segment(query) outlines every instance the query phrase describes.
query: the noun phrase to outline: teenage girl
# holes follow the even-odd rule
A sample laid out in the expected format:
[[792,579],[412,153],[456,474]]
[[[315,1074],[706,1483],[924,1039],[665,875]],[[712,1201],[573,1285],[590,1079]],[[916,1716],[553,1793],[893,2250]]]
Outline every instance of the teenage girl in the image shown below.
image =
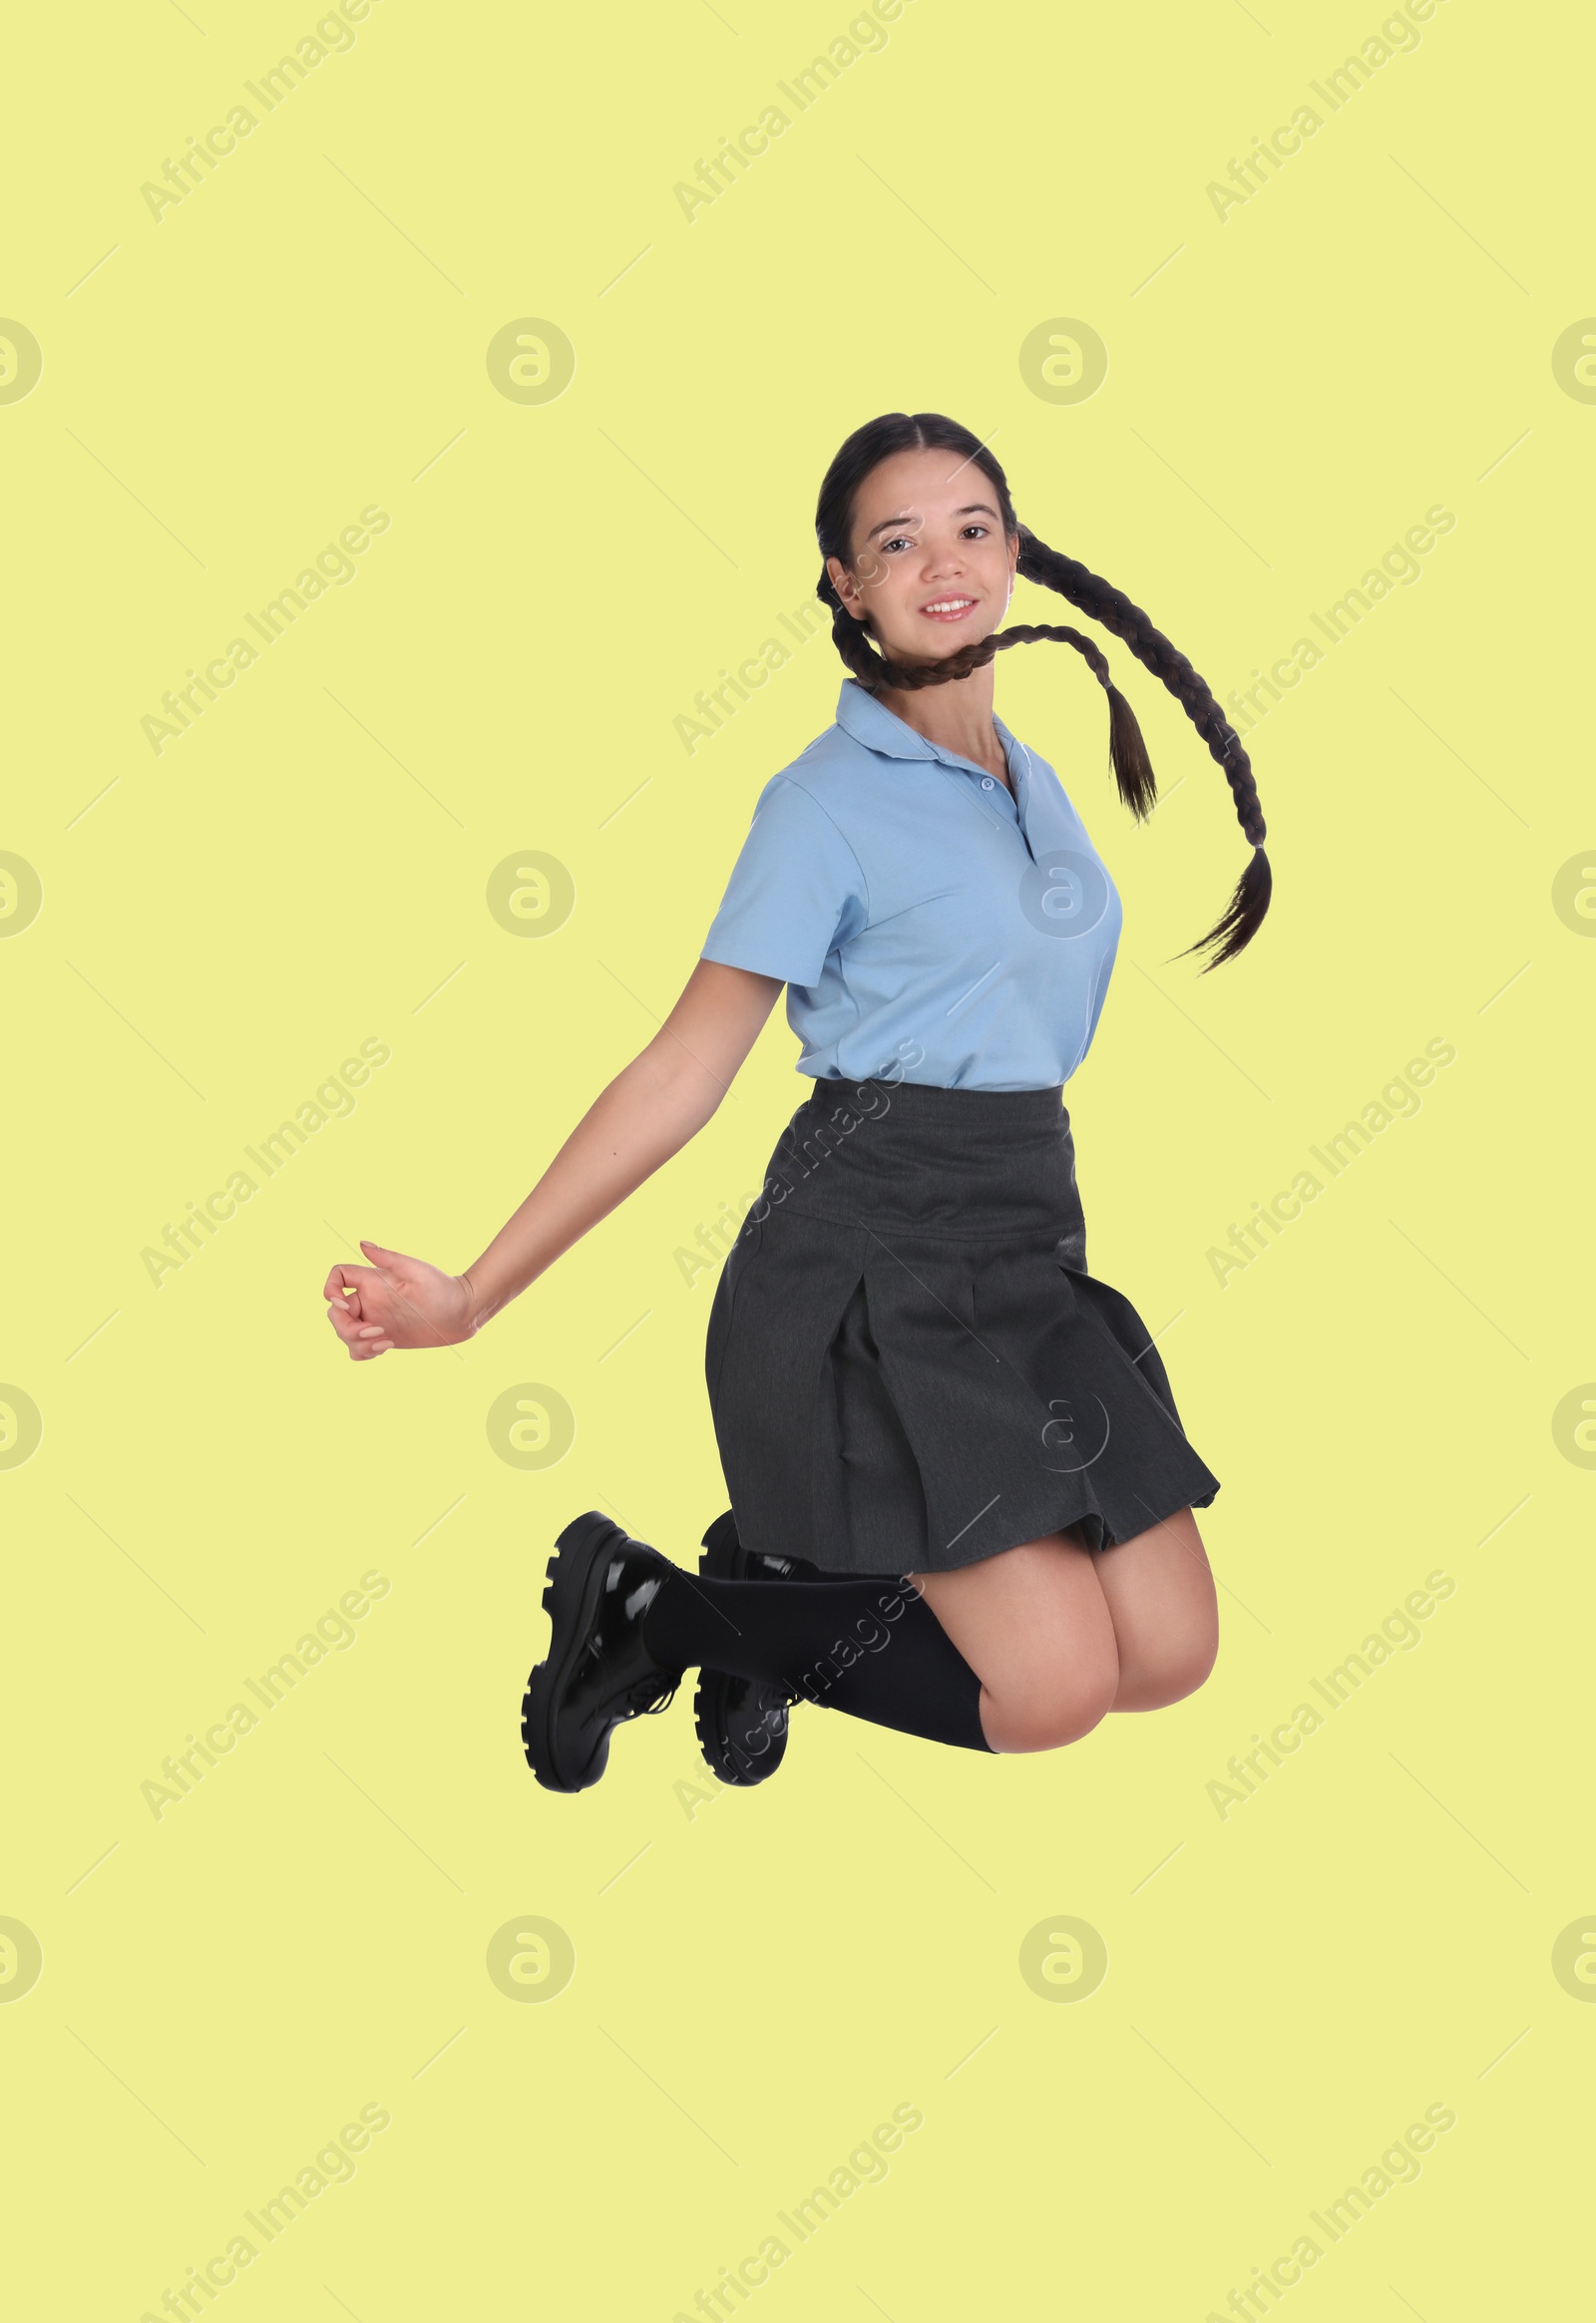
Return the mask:
[[763,1780],[784,1754],[790,1709],[802,1699],[950,1744],[997,1752],[1055,1748],[1086,1735],[1106,1713],[1170,1705],[1203,1683],[1218,1648],[1215,1589],[1194,1515],[1220,1487],[1184,1434],[1163,1362],[1131,1302],[1089,1273],[1064,1089],[1096,1029],[1121,928],[1119,896],[1054,772],[995,717],[993,656],[1017,641],[1063,640],[1081,652],[1109,696],[1111,762],[1122,799],[1143,817],[1157,794],[1139,728],[1096,643],[1068,626],[999,627],[1016,575],[1059,593],[1114,634],[1178,697],[1228,781],[1252,855],[1227,909],[1200,943],[1214,966],[1242,951],[1265,918],[1272,884],[1249,758],[1202,678],[1129,598],[1017,523],[1001,466],[967,429],[936,413],[872,420],[842,445],[819,493],[820,593],[847,669],[834,724],[766,785],[698,963],[661,1030],[598,1096],[522,1206],[463,1276],[364,1242],[371,1267],[333,1267],[324,1287],[331,1324],[354,1359],[468,1339],[692,1138],[716,1110],[783,989],[813,1091],[785,1129],[721,1275],[708,1325],[706,1380],[732,1508],[709,1528],[696,1575],[592,1511],[560,1534],[544,1595],[553,1635],[523,1702],[523,1743],[541,1784],[576,1792],[600,1778],[617,1725],[668,1705],[686,1669],[698,1668],[697,1727],[708,1760],[731,1782]]

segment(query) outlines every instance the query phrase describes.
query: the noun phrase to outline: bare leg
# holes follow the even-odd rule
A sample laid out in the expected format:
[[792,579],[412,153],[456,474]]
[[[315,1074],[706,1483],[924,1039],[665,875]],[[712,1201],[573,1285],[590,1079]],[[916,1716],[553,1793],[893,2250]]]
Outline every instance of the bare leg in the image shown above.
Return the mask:
[[1114,1706],[1120,1677],[1114,1627],[1090,1551],[1061,1533],[1017,1546],[957,1571],[910,1576],[965,1659],[981,1679],[980,1715],[987,1740],[994,1751],[1027,1751],[1057,1747],[1081,1738]]
[[1217,1603],[1212,1573],[1189,1507],[1105,1552],[1093,1554],[1070,1531],[1041,1538],[954,1572],[910,1576],[982,1684],[980,1711],[984,1734],[995,1751],[1026,1751],[1063,1746],[1089,1732],[1109,1710],[1145,1711],[1178,1701],[1205,1682],[1217,1654]]
[[1095,1575],[1109,1611],[1116,1642],[1120,1678],[1112,1707],[1115,1711],[1143,1711],[1166,1706],[1194,1692],[1209,1676],[1218,1650],[1218,1616],[1214,1581],[1192,1511],[1187,1508],[1095,1557]]

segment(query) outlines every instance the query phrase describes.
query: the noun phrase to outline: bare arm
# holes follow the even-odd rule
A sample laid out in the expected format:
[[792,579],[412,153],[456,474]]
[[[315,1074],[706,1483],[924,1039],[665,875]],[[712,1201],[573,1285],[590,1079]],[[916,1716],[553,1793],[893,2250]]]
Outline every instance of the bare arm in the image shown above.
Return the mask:
[[497,1313],[696,1135],[714,1114],[767,1018],[782,987],[779,980],[700,960],[659,1034],[602,1090],[526,1200],[467,1273],[479,1325]]
[[660,1031],[598,1097],[517,1211],[462,1276],[449,1276],[423,1262],[363,1241],[373,1268],[333,1267],[324,1287],[330,1320],[356,1360],[398,1347],[448,1346],[470,1337],[686,1144],[711,1118],[761,1030],[782,987],[780,980],[700,959]]

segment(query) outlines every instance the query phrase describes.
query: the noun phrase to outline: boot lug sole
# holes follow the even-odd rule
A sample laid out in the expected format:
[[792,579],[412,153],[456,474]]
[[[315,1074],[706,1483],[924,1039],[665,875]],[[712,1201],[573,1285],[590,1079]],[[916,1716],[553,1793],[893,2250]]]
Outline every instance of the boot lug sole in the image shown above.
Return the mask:
[[[523,1701],[522,1738],[528,1762],[543,1788],[571,1794],[593,1785],[607,1754],[607,1733],[574,1778],[562,1762],[556,1742],[557,1706],[590,1630],[603,1584],[609,1552],[628,1538],[615,1523],[596,1510],[577,1518],[558,1535],[541,1601],[552,1622],[551,1658],[533,1668]],[[564,1641],[558,1662],[554,1659],[554,1641]]]

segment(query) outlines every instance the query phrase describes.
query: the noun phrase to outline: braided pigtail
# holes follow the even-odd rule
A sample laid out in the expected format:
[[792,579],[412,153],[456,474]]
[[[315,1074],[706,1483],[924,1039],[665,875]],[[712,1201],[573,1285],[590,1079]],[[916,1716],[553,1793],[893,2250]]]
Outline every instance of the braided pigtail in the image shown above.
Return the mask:
[[1082,565],[1049,548],[1021,524],[1019,575],[1053,589],[1116,635],[1180,702],[1229,782],[1239,823],[1254,851],[1220,919],[1187,952],[1216,947],[1203,972],[1236,956],[1251,940],[1267,914],[1272,892],[1272,872],[1263,844],[1267,830],[1247,753],[1205,681],[1137,604]]
[[832,609],[832,639],[848,670],[869,692],[876,693],[885,681],[888,664],[870,643],[864,624],[849,613],[823,567],[817,594]]
[[[1247,754],[1203,678],[1132,600],[1081,564],[1048,547],[1014,517],[1005,479],[991,451],[959,424],[939,414],[887,414],[856,431],[840,450],[822,487],[815,531],[823,556],[851,567],[850,542],[854,501],[860,483],[875,465],[899,451],[929,446],[956,451],[983,471],[995,489],[1007,537],[1019,537],[1018,576],[1053,590],[1118,637],[1178,699],[1229,782],[1239,822],[1254,851],[1220,919],[1186,953],[1213,949],[1203,972],[1240,954],[1261,926],[1272,898],[1272,873],[1263,845],[1267,830]],[[824,565],[816,592],[833,612],[832,638],[849,671],[868,691],[913,690],[966,677],[1011,645],[1043,640],[1065,642],[1082,654],[1108,696],[1110,760],[1120,797],[1139,820],[1149,815],[1158,795],[1143,735],[1129,703],[1112,682],[1106,657],[1092,640],[1070,626],[1020,623],[991,634],[935,662],[905,664],[890,661],[871,643],[867,622],[849,613]]]

